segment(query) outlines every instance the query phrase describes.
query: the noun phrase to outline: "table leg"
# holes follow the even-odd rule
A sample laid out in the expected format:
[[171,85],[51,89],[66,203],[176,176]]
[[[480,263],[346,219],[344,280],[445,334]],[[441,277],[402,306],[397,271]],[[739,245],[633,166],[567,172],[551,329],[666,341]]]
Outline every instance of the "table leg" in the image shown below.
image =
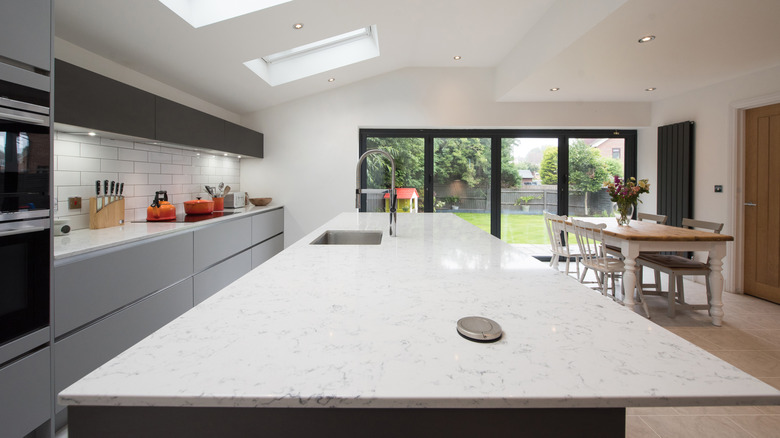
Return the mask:
[[709,257],[710,271],[709,278],[711,293],[711,298],[709,303],[710,307],[710,314],[712,318],[712,324],[716,326],[721,326],[724,314],[722,301],[723,285],[722,267],[723,263],[722,260],[725,255],[726,249],[725,243],[717,243],[709,250]]
[[635,292],[637,278],[636,273],[636,258],[639,252],[637,247],[629,241],[625,241],[622,245],[621,251],[624,255],[624,265],[625,269],[623,275],[624,294],[623,305],[633,309],[635,304],[634,299],[634,290]]

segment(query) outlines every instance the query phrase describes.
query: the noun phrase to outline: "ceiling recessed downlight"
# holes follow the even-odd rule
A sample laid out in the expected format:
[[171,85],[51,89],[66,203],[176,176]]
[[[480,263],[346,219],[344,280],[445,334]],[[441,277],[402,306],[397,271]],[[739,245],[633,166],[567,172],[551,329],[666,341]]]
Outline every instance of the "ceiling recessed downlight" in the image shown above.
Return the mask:
[[654,91],[657,89],[654,87],[649,87],[651,88],[646,88],[645,91],[651,92],[649,91]]
[[303,23],[295,23],[293,26],[294,29],[302,29],[303,27]]
[[555,88],[551,88],[550,91],[555,92],[555,91],[559,91],[561,89],[557,87],[553,87]]
[[655,39],[656,38],[655,35],[646,35],[638,40],[639,43],[644,43],[649,42]]
[[268,55],[245,62],[244,65],[272,86],[276,86],[345,66],[370,59],[379,56],[378,34],[376,25],[366,27],[280,52]]
[[452,58],[455,60],[461,60],[462,58],[461,56],[457,56],[457,55]]
[[328,79],[328,82],[334,82],[335,80],[336,79],[332,77]]
[[214,1],[192,0],[158,0],[195,28],[197,28],[236,17],[291,1],[292,0],[255,0],[251,1],[243,0],[226,0]]

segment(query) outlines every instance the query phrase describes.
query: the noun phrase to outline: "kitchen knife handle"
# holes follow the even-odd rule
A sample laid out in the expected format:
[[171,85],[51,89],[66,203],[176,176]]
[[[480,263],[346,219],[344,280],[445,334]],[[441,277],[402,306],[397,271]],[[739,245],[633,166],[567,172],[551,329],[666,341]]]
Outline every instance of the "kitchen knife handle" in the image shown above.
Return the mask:
[[110,192],[111,196],[113,196],[115,192],[115,181],[111,181],[110,186]]
[[99,197],[100,195],[100,182],[98,179],[96,182],[96,196]]
[[107,179],[105,180],[104,181],[104,195],[108,195],[109,185],[109,183]]
[[124,183],[121,183],[119,186],[118,191],[118,195],[121,197],[123,195]]

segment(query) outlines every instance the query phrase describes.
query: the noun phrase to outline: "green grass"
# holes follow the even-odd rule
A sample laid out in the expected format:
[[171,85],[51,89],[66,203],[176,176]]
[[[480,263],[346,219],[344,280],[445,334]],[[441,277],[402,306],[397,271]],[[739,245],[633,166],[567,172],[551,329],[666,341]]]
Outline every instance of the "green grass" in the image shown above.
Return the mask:
[[[543,215],[513,215],[501,215],[501,232],[502,240],[508,243],[529,244],[549,244]],[[490,215],[487,213],[455,213],[457,216],[490,233]]]

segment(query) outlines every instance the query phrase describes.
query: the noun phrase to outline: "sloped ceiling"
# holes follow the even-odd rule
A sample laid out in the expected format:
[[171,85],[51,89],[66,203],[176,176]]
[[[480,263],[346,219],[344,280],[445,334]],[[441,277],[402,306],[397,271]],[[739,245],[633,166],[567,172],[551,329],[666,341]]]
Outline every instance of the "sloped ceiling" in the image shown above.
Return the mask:
[[[111,1],[99,0],[55,0],[55,34],[59,38],[237,114],[247,114],[291,100],[408,67],[492,68],[495,72],[495,100],[506,102],[562,101],[653,101],[780,64],[780,46],[777,42],[777,23],[780,19],[780,0],[509,0],[294,0],[271,8],[195,29],[156,0]],[[380,57],[275,87],[270,86],[243,65],[245,61],[374,24],[378,26]],[[656,35],[656,40],[642,45],[636,41],[646,34]],[[300,31],[291,27],[298,22],[305,24]]]

